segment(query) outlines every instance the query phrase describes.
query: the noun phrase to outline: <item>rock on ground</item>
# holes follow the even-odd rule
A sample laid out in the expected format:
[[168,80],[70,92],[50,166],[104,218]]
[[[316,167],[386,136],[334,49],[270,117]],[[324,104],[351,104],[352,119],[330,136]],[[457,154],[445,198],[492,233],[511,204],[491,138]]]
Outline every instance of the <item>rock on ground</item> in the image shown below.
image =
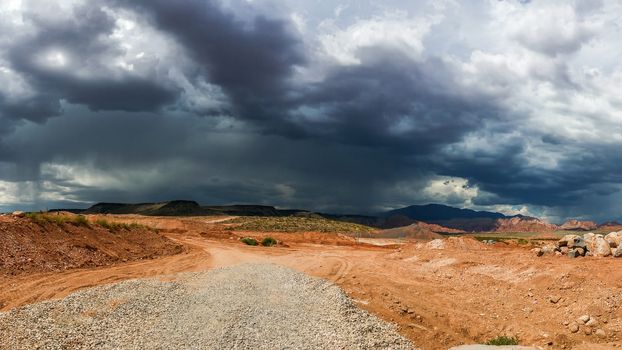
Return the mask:
[[622,243],[622,231],[618,231],[620,232],[612,232],[608,234],[604,237],[605,239],[610,245],[613,248],[619,247]]
[[557,246],[560,247],[569,246],[567,247],[572,247],[575,239],[580,237],[578,235],[568,234],[570,235],[566,235],[560,239],[557,243]]
[[595,256],[603,257],[610,256],[611,254],[611,249],[609,243],[601,236],[603,235],[597,235],[594,241],[594,250],[592,251],[592,255]]
[[246,264],[202,272],[174,275],[175,280],[167,282],[156,279],[135,280],[93,288],[75,293],[63,299],[30,305],[0,314],[0,349],[27,349],[34,348],[57,349],[325,349],[413,349],[412,344],[397,333],[395,326],[384,322],[355,306],[340,288],[327,281],[311,277],[277,265],[267,264]]

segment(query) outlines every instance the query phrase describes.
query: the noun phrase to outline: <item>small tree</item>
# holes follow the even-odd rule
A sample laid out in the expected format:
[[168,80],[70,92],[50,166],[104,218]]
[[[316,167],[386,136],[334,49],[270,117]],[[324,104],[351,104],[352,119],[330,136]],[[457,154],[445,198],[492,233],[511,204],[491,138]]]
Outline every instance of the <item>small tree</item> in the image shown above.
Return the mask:
[[272,246],[277,244],[277,240],[271,237],[267,237],[263,239],[261,243],[262,245],[267,247]]
[[245,243],[247,245],[253,246],[257,246],[258,244],[257,240],[253,239],[255,238],[246,237],[241,239],[241,242]]

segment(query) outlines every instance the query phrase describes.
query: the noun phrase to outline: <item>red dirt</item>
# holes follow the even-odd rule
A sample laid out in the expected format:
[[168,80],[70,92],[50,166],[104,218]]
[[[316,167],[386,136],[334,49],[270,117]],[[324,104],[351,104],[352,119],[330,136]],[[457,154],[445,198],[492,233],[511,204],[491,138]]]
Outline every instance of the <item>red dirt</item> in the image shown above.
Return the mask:
[[68,269],[107,266],[117,263],[146,259],[153,259],[163,256],[177,254],[182,252],[182,246],[145,227],[128,229],[120,229],[112,232],[98,225],[80,226],[69,223],[62,224],[50,223],[36,223],[28,218],[16,218],[5,216],[0,221],[0,275],[10,276],[53,271],[63,271]]
[[[183,271],[191,271],[246,262],[271,262],[284,265],[309,274],[331,280],[340,286],[363,308],[386,320],[397,323],[401,333],[423,349],[446,349],[451,345],[482,342],[500,335],[517,335],[523,344],[540,346],[544,349],[609,349],[622,347],[622,259],[594,258],[571,259],[567,257],[546,256],[538,258],[525,247],[512,245],[488,246],[466,238],[444,240],[444,249],[432,249],[424,243],[409,243],[399,247],[375,247],[343,241],[344,245],[304,243],[305,234],[290,234],[281,237],[289,247],[250,247],[223,235],[224,227],[208,218],[172,218],[183,223],[183,227],[164,235],[188,247],[185,253],[153,260],[121,264],[117,266],[0,278],[0,301],[5,303],[4,309],[36,301],[64,296],[77,289],[131,278]],[[599,327],[607,333],[605,338],[585,334],[585,326],[577,333],[571,333],[563,323],[572,322],[583,313],[598,317]],[[549,301],[552,296],[561,298],[556,303]],[[171,218],[148,218],[165,222]],[[305,233],[314,241],[315,233]],[[255,233],[258,237],[267,234]]]

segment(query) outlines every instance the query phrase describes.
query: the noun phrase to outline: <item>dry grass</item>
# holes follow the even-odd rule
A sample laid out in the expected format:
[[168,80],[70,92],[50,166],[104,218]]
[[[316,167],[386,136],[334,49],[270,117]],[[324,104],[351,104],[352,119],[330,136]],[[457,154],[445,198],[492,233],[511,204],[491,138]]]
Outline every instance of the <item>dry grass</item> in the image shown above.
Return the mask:
[[124,223],[114,222],[103,219],[98,219],[94,222],[98,225],[110,231],[115,232],[122,230],[145,229],[149,230],[150,228],[146,226],[135,223]]
[[113,232],[117,232],[123,230],[145,229],[150,230],[149,227],[135,223],[124,223],[114,222],[103,219],[98,219],[93,222],[89,221],[85,215],[63,215],[48,213],[28,213],[25,215],[38,225],[51,224],[55,224],[61,226],[66,224],[70,224],[75,226],[90,227],[93,225],[99,226]]
[[225,222],[228,224],[233,224],[229,229],[239,231],[278,232],[311,232],[334,233],[347,233],[370,232],[377,230],[363,225],[320,218],[287,216],[289,217],[241,217]]
[[27,213],[26,216],[39,225],[50,223],[58,225],[71,224],[75,226],[80,226],[89,227],[90,224],[86,217],[82,215],[71,216],[67,215],[63,215],[44,213]]

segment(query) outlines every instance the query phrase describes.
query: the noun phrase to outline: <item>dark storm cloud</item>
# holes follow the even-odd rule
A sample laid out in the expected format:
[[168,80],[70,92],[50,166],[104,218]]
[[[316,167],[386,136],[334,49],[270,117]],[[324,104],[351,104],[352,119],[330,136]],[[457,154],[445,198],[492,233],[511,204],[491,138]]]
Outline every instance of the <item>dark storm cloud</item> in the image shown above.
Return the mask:
[[[109,114],[105,116],[74,107],[68,107],[65,116],[47,121],[46,125],[32,124],[12,136],[11,143],[15,146],[16,158],[31,158],[34,164],[49,162],[77,166],[73,170],[88,169],[102,177],[123,178],[121,183],[114,181],[108,186],[84,186],[65,172],[45,171],[38,173],[38,180],[65,187],[64,195],[87,201],[151,201],[175,198],[189,198],[204,203],[259,203],[284,206],[356,212],[373,210],[388,185],[401,177],[416,174],[418,170],[409,168],[399,157],[392,156],[374,148],[350,146],[309,139],[293,140],[281,136],[248,134],[246,127],[229,128],[215,125],[213,120],[193,117],[174,118],[145,113]],[[385,169],[400,170],[392,174],[385,174]],[[288,186],[294,189],[292,194],[287,193]],[[20,174],[21,179],[27,178],[28,174]]]
[[[531,114],[503,100],[517,91],[513,79],[519,79],[493,60],[479,67],[471,61],[456,63],[458,56],[442,57],[429,52],[417,58],[389,45],[371,43],[356,51],[357,64],[325,64],[311,83],[297,75],[317,59],[303,37],[286,20],[258,16],[243,20],[211,0],[110,0],[105,5],[130,10],[154,30],[172,40],[187,57],[136,72],[114,68],[109,63],[126,52],[121,42],[109,39],[117,24],[112,13],[101,8],[101,3],[89,2],[74,9],[70,20],[55,21],[32,10],[24,15],[35,30],[5,47],[10,65],[30,86],[32,94],[17,100],[0,95],[0,181],[31,181],[56,186],[53,192],[76,201],[144,201],[188,198],[205,203],[257,203],[345,212],[372,212],[378,208],[418,202],[428,181],[440,176],[464,178],[485,194],[472,199],[475,205],[526,204],[580,208],[576,203],[591,195],[606,195],[619,190],[621,163],[614,146],[604,146],[549,133],[526,130],[525,121]],[[581,27],[574,35],[554,43],[555,36],[533,36],[527,32],[511,37],[540,58],[569,55],[583,47],[595,34]],[[567,90],[579,90],[566,63],[557,62],[541,70],[525,67],[524,79],[548,81],[569,100],[573,97]],[[224,105],[197,113],[178,103],[203,84],[211,84],[224,95]],[[537,141],[543,152],[564,149],[555,166],[529,164],[529,144]],[[471,147],[465,141],[468,137],[490,142],[485,148]],[[464,199],[461,192],[446,194],[446,201],[459,205]],[[170,78],[173,70],[193,85],[194,90]],[[47,62],[48,55],[61,54],[66,62]],[[471,78],[465,71],[483,74]],[[39,198],[41,204],[57,200]]]
[[247,24],[226,13],[213,1],[185,0],[183,4],[167,1],[124,2],[125,6],[150,16],[156,26],[179,40],[203,72],[207,80],[220,86],[227,94],[231,102],[231,112],[235,118],[255,121],[264,132],[280,134],[289,137],[311,137],[371,147],[380,146],[401,153],[423,153],[439,145],[458,140],[462,134],[478,126],[482,117],[493,118],[499,113],[484,99],[469,100],[466,96],[452,95],[451,70],[440,60],[433,59],[417,64],[400,52],[382,47],[372,47],[361,50],[363,64],[353,67],[337,67],[323,80],[310,86],[301,86],[292,82],[294,67],[306,64],[301,41],[283,21],[258,17]]
[[553,146],[576,150],[571,157],[560,160],[556,167],[547,170],[529,165],[529,158],[525,156],[525,145],[522,139],[515,138],[500,145],[491,152],[476,154],[455,154],[440,153],[442,160],[432,167],[439,173],[466,178],[472,183],[478,185],[480,189],[495,194],[491,197],[484,197],[474,200],[477,205],[491,205],[501,203],[514,204],[529,203],[534,205],[555,206],[559,207],[576,206],[590,196],[599,195],[609,195],[619,192],[622,181],[622,157],[610,147],[596,144],[586,145],[571,139],[556,139]]
[[501,110],[484,98],[458,94],[454,91],[451,69],[440,60],[432,59],[420,63],[414,62],[400,53],[380,47],[368,48],[363,63],[357,66],[337,68],[322,81],[313,85],[306,93],[301,105],[313,111],[307,118],[297,116],[302,128],[306,129],[309,135],[335,140],[340,142],[373,147],[385,147],[388,151],[406,156],[416,154],[431,154],[437,147],[460,140],[463,135],[480,126],[484,118],[490,121],[498,120]]
[[125,5],[142,13],[147,13],[158,28],[169,33],[183,44],[189,54],[197,63],[202,74],[211,82],[219,85],[233,102],[232,113],[241,118],[269,121],[283,117],[283,109],[290,92],[289,79],[295,66],[304,63],[304,58],[301,43],[290,31],[285,22],[278,20],[272,20],[259,16],[249,24],[239,21],[231,14],[225,13],[214,1],[196,0],[186,0],[173,2],[164,0],[148,1],[119,1]]
[[[114,71],[107,66],[115,55],[120,53],[122,49],[104,38],[110,35],[115,26],[114,19],[93,2],[75,8],[70,21],[54,21],[41,16],[35,11],[28,13],[25,20],[31,22],[35,28],[35,33],[25,39],[10,46],[8,56],[12,68],[21,74],[31,86],[35,96],[13,103],[3,103],[0,111],[5,118],[41,121],[60,113],[60,101],[64,100],[72,103],[85,105],[95,110],[121,110],[132,111],[155,110],[174,101],[178,92],[164,83],[138,76],[129,72]],[[55,58],[66,62],[46,62],[47,55],[62,55]]]

